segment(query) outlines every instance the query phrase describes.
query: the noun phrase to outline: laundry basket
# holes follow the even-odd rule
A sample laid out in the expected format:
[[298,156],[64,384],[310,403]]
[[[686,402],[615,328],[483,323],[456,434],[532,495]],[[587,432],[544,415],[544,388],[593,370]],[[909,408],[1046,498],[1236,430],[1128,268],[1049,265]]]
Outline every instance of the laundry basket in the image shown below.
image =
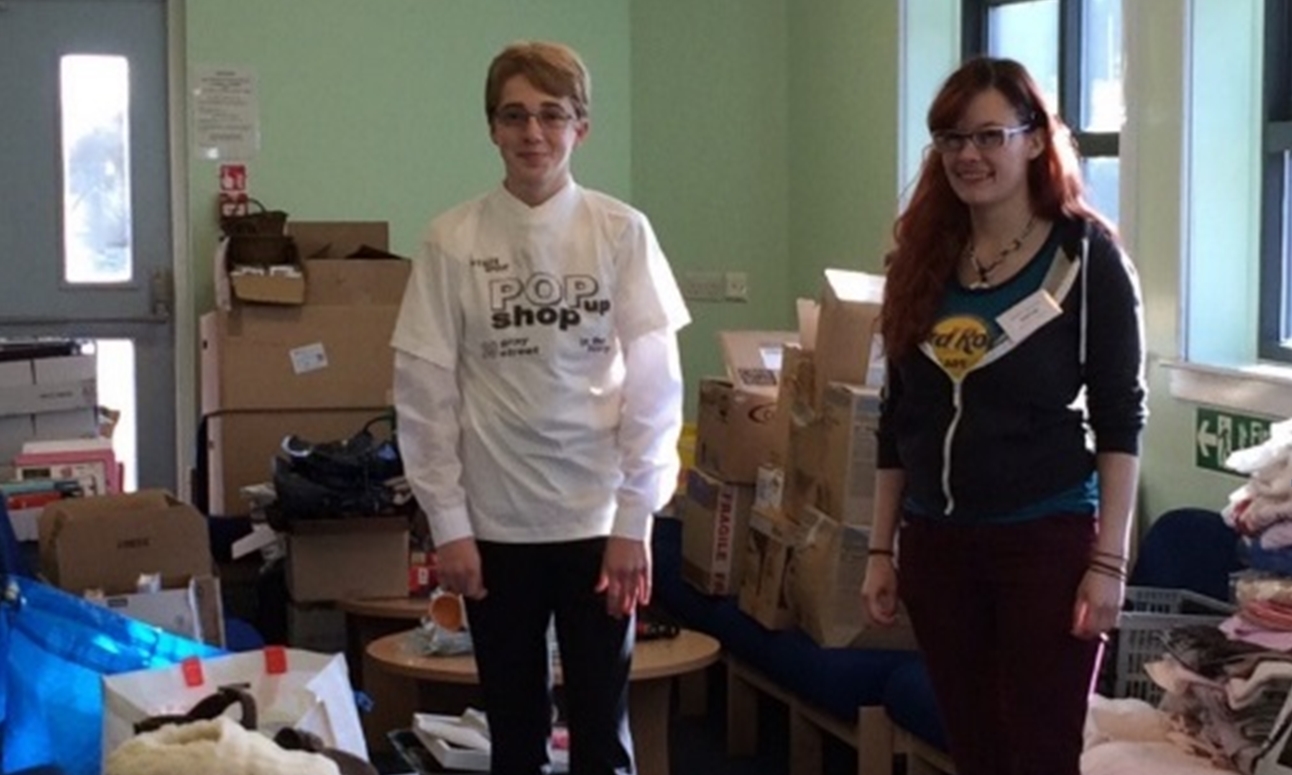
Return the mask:
[[1189,590],[1146,587],[1128,587],[1126,593],[1126,608],[1122,613],[1115,641],[1115,675],[1114,696],[1137,698],[1156,705],[1163,692],[1145,672],[1144,665],[1161,657],[1164,651],[1163,634],[1175,627],[1187,625],[1215,625],[1227,618],[1236,610],[1234,605]]

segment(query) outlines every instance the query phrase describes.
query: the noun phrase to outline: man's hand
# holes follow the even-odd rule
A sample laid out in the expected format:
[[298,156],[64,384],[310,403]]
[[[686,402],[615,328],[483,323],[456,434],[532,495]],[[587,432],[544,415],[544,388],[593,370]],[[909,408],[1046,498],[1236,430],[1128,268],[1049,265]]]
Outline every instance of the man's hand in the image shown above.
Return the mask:
[[606,595],[607,612],[612,616],[621,617],[632,613],[638,605],[644,606],[650,603],[651,591],[652,566],[649,545],[645,542],[611,535],[607,540],[601,572],[595,591]]
[[487,591],[483,585],[480,555],[474,538],[468,537],[449,542],[436,549],[438,579],[440,588],[446,592],[459,594],[466,598],[477,600],[486,597]]

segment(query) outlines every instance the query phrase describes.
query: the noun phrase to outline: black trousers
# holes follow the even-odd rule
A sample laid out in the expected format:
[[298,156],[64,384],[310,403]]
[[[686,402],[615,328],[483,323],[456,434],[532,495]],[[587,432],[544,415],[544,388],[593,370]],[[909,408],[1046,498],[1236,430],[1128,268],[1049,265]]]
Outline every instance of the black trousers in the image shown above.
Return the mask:
[[549,620],[554,616],[563,677],[564,710],[570,733],[570,775],[628,775],[634,771],[633,746],[628,721],[628,688],[635,629],[632,617],[614,618],[606,612],[604,594],[595,592],[606,542],[604,538],[563,543],[531,544],[479,543],[486,598],[466,604],[492,744],[491,775],[539,775],[548,771],[547,744],[552,725],[552,680],[546,636]]

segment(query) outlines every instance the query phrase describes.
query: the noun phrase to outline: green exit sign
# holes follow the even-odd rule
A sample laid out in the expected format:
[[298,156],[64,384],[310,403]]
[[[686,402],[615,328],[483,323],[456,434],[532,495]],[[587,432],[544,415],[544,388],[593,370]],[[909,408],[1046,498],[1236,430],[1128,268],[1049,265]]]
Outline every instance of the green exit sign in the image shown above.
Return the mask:
[[1199,407],[1196,411],[1195,444],[1195,463],[1197,467],[1228,473],[1237,473],[1225,467],[1224,462],[1233,451],[1256,446],[1269,439],[1271,420]]

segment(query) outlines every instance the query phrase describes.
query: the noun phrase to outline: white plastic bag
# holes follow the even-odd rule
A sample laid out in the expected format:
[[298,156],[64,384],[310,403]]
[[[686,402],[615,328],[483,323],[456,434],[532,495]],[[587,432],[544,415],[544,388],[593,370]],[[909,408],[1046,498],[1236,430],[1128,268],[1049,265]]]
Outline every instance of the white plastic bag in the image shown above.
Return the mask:
[[186,712],[221,686],[240,685],[254,697],[258,711],[258,729],[272,737],[280,728],[291,727],[316,734],[325,745],[367,759],[367,749],[344,657],[270,645],[262,650],[201,659],[190,659],[170,667],[119,674],[103,677],[103,758],[134,734],[134,724],[149,717]]

